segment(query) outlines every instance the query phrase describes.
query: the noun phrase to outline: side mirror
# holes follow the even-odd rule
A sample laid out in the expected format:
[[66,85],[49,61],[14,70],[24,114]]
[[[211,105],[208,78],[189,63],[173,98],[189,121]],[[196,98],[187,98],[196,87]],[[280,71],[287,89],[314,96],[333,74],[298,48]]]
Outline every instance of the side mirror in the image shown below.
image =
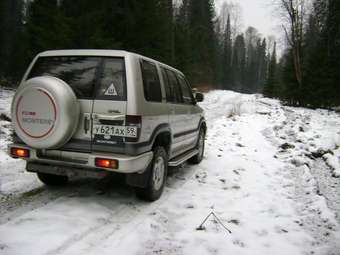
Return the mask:
[[202,93],[198,92],[196,92],[195,95],[196,102],[202,102],[204,99],[204,95]]

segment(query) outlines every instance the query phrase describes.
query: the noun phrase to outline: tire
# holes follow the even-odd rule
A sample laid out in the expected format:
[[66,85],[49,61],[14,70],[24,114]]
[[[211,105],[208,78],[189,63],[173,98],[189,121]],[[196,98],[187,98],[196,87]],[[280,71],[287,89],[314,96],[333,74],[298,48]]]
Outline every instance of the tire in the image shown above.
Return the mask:
[[12,121],[15,132],[25,144],[37,149],[56,149],[66,144],[75,132],[78,124],[80,113],[80,106],[76,96],[70,86],[58,78],[46,76],[41,76],[30,79],[24,82],[17,90],[13,99],[11,107]]
[[45,185],[50,186],[63,186],[67,184],[68,182],[68,177],[66,176],[55,175],[51,174],[43,173],[37,173],[37,175],[40,181],[44,183]]
[[155,147],[153,151],[154,153],[153,159],[146,171],[150,171],[149,178],[146,188],[135,188],[136,196],[141,199],[147,201],[151,201],[149,202],[155,201],[159,199],[163,191],[166,180],[168,164],[168,157],[166,152],[163,147]]
[[199,164],[202,160],[204,155],[205,143],[205,133],[203,129],[201,129],[198,138],[198,140],[196,148],[197,149],[199,150],[199,153],[194,156],[193,157],[189,159],[189,163],[194,164]]

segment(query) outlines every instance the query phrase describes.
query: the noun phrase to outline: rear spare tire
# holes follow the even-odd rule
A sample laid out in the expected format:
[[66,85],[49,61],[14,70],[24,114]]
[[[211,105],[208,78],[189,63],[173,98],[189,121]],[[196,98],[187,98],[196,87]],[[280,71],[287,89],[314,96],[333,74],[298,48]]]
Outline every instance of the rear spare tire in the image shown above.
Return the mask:
[[55,149],[65,144],[73,135],[78,125],[80,111],[80,107],[76,97],[72,89],[63,81],[55,77],[44,76],[32,78],[26,81],[19,87],[12,101],[11,110],[13,126],[17,135],[28,145],[34,148],[41,149]]

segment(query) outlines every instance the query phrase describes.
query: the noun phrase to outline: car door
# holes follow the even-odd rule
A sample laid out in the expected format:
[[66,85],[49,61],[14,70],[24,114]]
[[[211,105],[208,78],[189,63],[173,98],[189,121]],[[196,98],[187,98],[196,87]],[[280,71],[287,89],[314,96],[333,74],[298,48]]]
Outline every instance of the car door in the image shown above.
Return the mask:
[[176,156],[186,151],[187,149],[186,132],[190,129],[187,125],[188,108],[183,102],[180,86],[177,79],[174,71],[162,67],[161,72],[164,80],[164,84],[166,92],[166,100],[169,107],[169,122],[172,134],[172,146],[171,148],[172,152],[172,156]]
[[[125,59],[122,57],[102,57],[98,72],[96,85],[96,91],[93,106],[93,112],[91,116],[92,124],[92,150],[97,151],[123,153],[125,149],[124,144],[127,136],[125,126],[127,99],[126,72],[125,69]],[[135,135],[137,136],[137,131]]]
[[186,149],[190,149],[194,147],[196,145],[198,134],[198,127],[199,123],[196,105],[192,92],[192,91],[189,85],[182,74],[178,73],[177,72],[176,77],[180,86],[182,98],[182,102],[186,108],[185,114],[186,113],[184,117],[187,129],[186,133],[185,138],[184,137],[186,143],[185,145]]
[[64,145],[59,150],[68,150],[84,152],[91,152],[91,138],[90,121],[93,105],[93,99],[97,72],[100,61],[100,57],[74,56],[49,56],[47,57],[40,57],[38,58],[28,76],[28,79],[33,77],[42,76],[50,76],[59,78],[68,84],[72,89],[75,94],[80,105],[80,114],[77,128],[71,139]]

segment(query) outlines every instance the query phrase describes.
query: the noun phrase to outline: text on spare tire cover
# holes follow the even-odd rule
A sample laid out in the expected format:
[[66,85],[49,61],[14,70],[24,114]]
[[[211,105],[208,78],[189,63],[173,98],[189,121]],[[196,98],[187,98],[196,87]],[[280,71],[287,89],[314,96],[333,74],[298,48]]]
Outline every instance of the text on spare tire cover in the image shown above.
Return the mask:
[[39,89],[30,90],[26,92],[18,99],[16,113],[17,122],[20,130],[28,136],[34,138],[41,138],[47,136],[52,130],[54,126],[56,118],[56,106],[53,99],[48,93],[43,90],[38,88]]

